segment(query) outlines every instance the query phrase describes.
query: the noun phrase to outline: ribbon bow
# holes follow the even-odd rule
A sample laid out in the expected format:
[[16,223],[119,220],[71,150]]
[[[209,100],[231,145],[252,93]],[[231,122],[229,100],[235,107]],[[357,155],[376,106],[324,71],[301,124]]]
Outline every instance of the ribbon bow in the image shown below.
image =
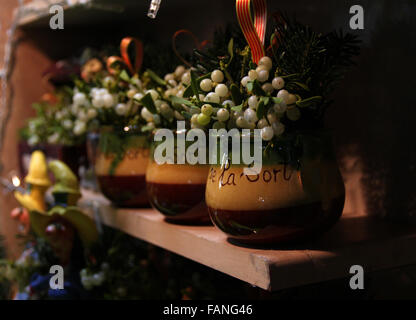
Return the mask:
[[[240,26],[248,44],[249,44],[252,54],[252,59],[254,63],[258,64],[259,60],[265,55],[264,43],[267,20],[267,9],[266,5],[265,0],[236,0],[236,8],[237,16]],[[253,21],[251,10],[251,3],[253,3],[254,19],[254,24]]]
[[[115,56],[110,56],[107,60],[107,69],[110,74],[114,74],[118,71],[114,66],[115,63],[120,63],[126,66],[130,73],[133,75],[139,72],[143,61],[143,45],[141,41],[135,38],[127,37],[122,39],[120,46],[121,57]],[[134,65],[132,64],[132,60],[129,54],[129,47],[133,44],[135,48],[135,58]]]
[[209,40],[205,40],[201,42],[200,42],[197,36],[189,30],[185,29],[181,29],[177,31],[176,31],[172,37],[172,44],[173,50],[177,57],[186,65],[190,67],[192,67],[191,63],[190,63],[183,58],[177,49],[176,42],[176,38],[181,34],[187,34],[191,36],[194,42],[195,48],[199,50],[200,50],[205,46],[207,45],[208,41]]

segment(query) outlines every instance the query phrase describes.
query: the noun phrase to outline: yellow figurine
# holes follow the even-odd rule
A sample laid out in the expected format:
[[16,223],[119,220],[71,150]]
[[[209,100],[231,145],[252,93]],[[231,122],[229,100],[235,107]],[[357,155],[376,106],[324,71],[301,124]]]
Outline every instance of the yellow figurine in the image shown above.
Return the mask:
[[57,257],[59,258],[62,265],[69,263],[75,237],[78,236],[83,245],[84,249],[91,247],[98,239],[98,233],[95,225],[92,219],[85,215],[76,204],[81,195],[77,178],[66,164],[57,160],[50,162],[49,167],[55,178],[55,183],[52,189],[52,194],[54,199],[54,203],[51,209],[46,212],[34,210],[30,210],[30,219],[32,228],[37,235],[43,237],[49,242]]
[[55,178],[55,183],[52,188],[52,194],[55,201],[55,205],[68,206],[75,206],[81,195],[77,177],[75,175],[67,165],[60,161],[56,160],[49,163],[49,169],[53,174]]
[[[80,281],[79,276],[80,269],[85,265],[89,250],[98,240],[98,232],[94,221],[82,212],[77,206],[77,202],[81,196],[78,180],[70,168],[58,160],[52,161],[47,165],[45,156],[41,151],[36,151],[32,154],[28,174],[25,178],[27,188],[24,193],[15,191],[14,195],[24,209],[18,207],[10,214],[25,226],[25,233],[29,232],[29,227],[37,236],[46,239],[59,263],[65,269],[65,290],[55,290],[49,289],[51,274],[38,272],[33,274],[29,287],[30,295],[47,294],[48,298],[55,299],[67,298],[72,299],[86,294]],[[48,174],[48,169],[53,174],[55,182],[50,191],[53,197],[53,203],[48,208],[44,197],[51,184]]]
[[27,189],[25,194],[17,191],[14,194],[16,198],[23,207],[29,211],[35,210],[39,212],[46,212],[45,194],[47,190],[51,185],[51,182],[49,178],[48,173],[46,158],[42,151],[34,151],[32,154],[29,167],[29,171],[25,179]]

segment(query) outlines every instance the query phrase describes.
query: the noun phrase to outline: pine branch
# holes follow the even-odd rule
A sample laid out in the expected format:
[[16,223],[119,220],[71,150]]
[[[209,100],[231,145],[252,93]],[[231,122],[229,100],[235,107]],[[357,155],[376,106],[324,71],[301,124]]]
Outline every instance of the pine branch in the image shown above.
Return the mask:
[[[192,63],[196,68],[199,75],[205,74],[215,69],[220,69],[221,64],[227,64],[227,71],[233,80],[238,83],[241,79],[241,71],[242,67],[248,72],[248,61],[244,61],[244,56],[240,54],[244,51],[247,46],[247,44],[243,34],[239,26],[234,24],[229,24],[223,29],[217,29],[214,34],[213,40],[211,46],[202,50],[195,50],[192,59]],[[233,39],[233,46],[234,56],[230,63],[231,56],[228,51],[228,46],[231,39]]]
[[304,99],[314,96],[323,96],[322,102],[314,114],[317,119],[321,118],[325,109],[329,106],[331,102],[329,96],[336,87],[339,82],[344,76],[348,68],[354,65],[353,57],[359,54],[359,41],[355,35],[335,31],[325,35],[320,34],[314,31],[308,26],[303,25],[293,18],[290,18],[284,15],[280,15],[281,19],[276,19],[275,26],[275,31],[277,43],[277,48],[273,49],[274,61],[278,65],[277,73],[285,78],[286,82],[286,88],[291,92],[299,95]]

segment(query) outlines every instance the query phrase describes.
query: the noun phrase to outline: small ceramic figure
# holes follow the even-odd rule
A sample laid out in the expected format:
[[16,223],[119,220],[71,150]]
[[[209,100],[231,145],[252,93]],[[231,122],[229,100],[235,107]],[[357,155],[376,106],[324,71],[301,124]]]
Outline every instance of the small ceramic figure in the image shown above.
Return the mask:
[[14,195],[21,205],[29,211],[34,210],[41,212],[46,211],[45,194],[47,190],[51,184],[48,174],[46,158],[43,152],[39,151],[34,151],[31,157],[28,174],[25,178],[26,186],[26,193],[22,193],[18,191],[15,192]]
[[19,224],[18,229],[19,233],[23,235],[27,235],[29,232],[30,228],[30,224],[29,213],[27,209],[22,207],[16,207],[16,208],[12,210],[11,215],[12,219],[16,220]]
[[78,236],[81,241],[84,249],[88,249],[98,238],[97,230],[93,221],[82,212],[80,208],[75,205],[81,196],[77,178],[68,167],[62,162],[57,160],[50,162],[49,167],[55,178],[55,183],[52,189],[52,194],[54,199],[54,203],[51,209],[44,213],[34,210],[30,211],[31,221],[32,227],[36,234],[44,238],[49,242],[60,261],[63,266],[67,265],[70,261],[70,256],[73,248],[73,244]]
[[[62,162],[57,160],[49,162],[49,170],[54,174],[55,182],[52,188],[53,204],[47,211],[45,200],[45,194],[50,184],[45,156],[37,150],[32,156],[29,173],[25,180],[28,185],[28,193],[24,194],[16,192],[15,196],[24,208],[29,212],[31,228],[37,236],[45,239],[52,249],[59,265],[64,268],[64,289],[52,289],[49,284],[52,274],[33,274],[29,286],[26,290],[29,299],[40,297],[51,299],[74,299],[82,297],[87,294],[81,283],[79,274],[81,269],[85,266],[85,252],[98,240],[98,233],[94,222],[75,205],[81,196],[77,176]],[[15,216],[20,217],[19,213],[14,211]]]

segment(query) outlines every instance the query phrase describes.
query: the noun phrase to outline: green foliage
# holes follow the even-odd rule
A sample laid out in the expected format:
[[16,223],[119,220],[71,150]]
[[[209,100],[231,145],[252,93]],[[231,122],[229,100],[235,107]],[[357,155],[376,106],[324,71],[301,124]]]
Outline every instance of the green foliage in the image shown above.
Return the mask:
[[140,102],[153,114],[157,113],[157,111],[154,102],[150,93],[147,93],[141,100]]
[[12,284],[16,284],[19,291],[22,291],[29,285],[31,277],[36,273],[47,274],[51,265],[58,264],[58,261],[53,252],[49,244],[43,238],[36,237],[32,234],[30,234],[25,236],[19,235],[17,237],[21,243],[26,247],[20,258],[16,261],[9,261],[0,256],[0,299],[6,299],[10,298],[10,288]]
[[277,66],[276,74],[285,79],[285,88],[292,93],[299,95],[303,100],[297,105],[303,107],[310,106],[311,114],[317,121],[321,119],[326,108],[331,104],[330,95],[344,75],[348,68],[354,65],[353,58],[359,54],[359,40],[353,34],[345,34],[341,31],[334,31],[325,35],[315,32],[308,26],[302,24],[293,18],[283,16],[275,22],[275,32],[272,37],[278,45],[272,47],[273,61]]
[[183,104],[191,107],[192,105],[193,107],[193,103],[190,101],[183,98],[182,98],[175,96],[170,96],[169,98],[172,103],[175,104]]
[[250,50],[243,35],[239,26],[234,24],[229,24],[223,29],[219,29],[215,31],[211,46],[203,50],[194,50],[194,53],[192,61],[197,70],[198,74],[205,74],[215,69],[219,69],[223,71],[228,81],[239,85],[242,75],[248,72],[250,59]]
[[211,269],[133,238],[123,233],[105,228],[102,237],[102,242],[91,253],[94,258],[90,260],[87,266],[87,274],[91,275],[105,269],[105,280],[101,286],[95,287],[90,291],[92,298],[105,299],[209,299],[231,296],[237,296],[243,286],[242,282]]
[[[359,52],[359,40],[353,35],[335,31],[325,35],[315,32],[308,26],[302,24],[296,20],[281,15],[274,23],[274,32],[265,39],[270,39],[271,47],[266,41],[267,54],[272,58],[273,66],[269,76],[268,82],[278,76],[285,80],[284,89],[297,97],[296,105],[301,111],[301,118],[295,121],[289,120],[286,114],[279,116],[279,120],[285,125],[285,133],[292,133],[304,130],[314,130],[323,128],[323,116],[325,111],[332,103],[331,94],[342,79],[347,70],[354,64],[353,59]],[[215,69],[220,69],[224,74],[231,93],[232,99],[236,106],[230,109],[234,111],[244,111],[248,97],[253,94],[259,97],[260,103],[256,114],[259,119],[265,116],[273,105],[281,102],[274,96],[264,91],[260,82],[256,80],[248,82],[245,89],[240,82],[250,69],[256,69],[256,64],[251,61],[251,52],[239,28],[228,27],[224,30],[219,30],[215,34],[212,46],[203,50],[195,51],[193,60],[196,73],[200,76]]]
[[[71,271],[90,276],[100,272],[104,273],[104,279],[102,283],[86,289],[88,293],[88,298],[114,300],[129,299],[205,299],[226,298],[232,296],[241,296],[242,290],[247,286],[242,282],[209,268],[148,244],[118,231],[105,227],[97,244],[88,251],[85,257],[86,265],[82,262],[71,260],[71,265],[85,267],[82,271],[75,268]],[[26,255],[17,262],[11,262],[4,260],[0,260],[0,286],[7,284],[4,298],[9,298],[8,291],[10,283],[16,283],[21,291],[29,285],[32,275],[36,273],[47,274],[50,266],[58,263],[48,243],[44,240],[30,236],[25,236],[20,239],[26,244],[35,244],[25,251]],[[39,296],[38,299],[45,299],[45,296]],[[83,257],[74,256],[79,259]]]
[[157,85],[166,86],[166,81],[159,77],[153,70],[149,69],[147,69],[146,72],[149,76]]
[[[57,92],[58,102],[55,104],[51,104],[47,102],[43,102],[32,104],[36,112],[35,117],[28,119],[26,125],[18,131],[21,139],[27,141],[31,144],[47,143],[54,144],[60,144],[68,146],[79,145],[85,141],[86,135],[75,135],[72,127],[68,129],[63,126],[63,121],[68,120],[73,122],[77,119],[71,112],[69,105],[71,99],[66,90],[61,90]],[[63,114],[59,119],[57,114]]]
[[200,88],[200,81],[198,81],[197,77],[194,71],[191,70],[191,84],[190,84],[194,95],[195,95],[198,102],[200,102],[200,96],[199,98]]
[[247,89],[250,93],[251,92],[256,95],[261,97],[266,96],[266,95],[265,91],[261,88],[261,84],[256,80],[252,81],[249,81],[247,84]]

